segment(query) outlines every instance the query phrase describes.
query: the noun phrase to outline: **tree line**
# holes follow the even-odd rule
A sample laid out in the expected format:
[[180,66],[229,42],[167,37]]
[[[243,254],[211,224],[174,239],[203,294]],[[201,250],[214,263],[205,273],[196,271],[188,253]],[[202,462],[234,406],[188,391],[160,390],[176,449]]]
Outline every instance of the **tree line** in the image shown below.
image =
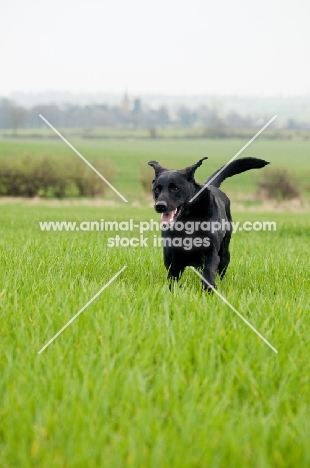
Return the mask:
[[[163,105],[155,109],[147,105],[142,105],[139,98],[135,100],[132,107],[122,105],[94,104],[84,105],[62,104],[64,105],[48,104],[36,105],[29,108],[19,105],[3,97],[0,101],[0,129],[38,128],[46,126],[39,117],[40,113],[57,127],[64,128],[71,128],[78,127],[82,128],[105,127],[125,127],[150,128],[174,126],[185,127],[207,127],[219,130],[226,128],[250,128],[258,125],[265,120],[265,116],[251,115],[244,116],[232,110],[224,115],[214,106],[201,105],[194,109],[181,105],[173,109]],[[289,119],[285,128],[301,129],[308,128],[305,124]]]

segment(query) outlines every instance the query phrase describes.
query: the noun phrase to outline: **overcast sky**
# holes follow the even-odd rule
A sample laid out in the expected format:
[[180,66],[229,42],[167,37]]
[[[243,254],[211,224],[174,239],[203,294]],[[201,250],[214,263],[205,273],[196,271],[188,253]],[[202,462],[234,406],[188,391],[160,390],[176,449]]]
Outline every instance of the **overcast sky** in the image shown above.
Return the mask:
[[0,80],[0,95],[9,95],[12,91],[40,92],[49,90],[79,92],[109,92],[122,93],[126,88],[130,93],[199,94],[230,94],[259,96],[282,95],[310,95],[310,0],[226,0],[222,1],[196,0],[116,0],[104,1],[54,0],[50,2],[42,0],[4,0],[1,5],[0,36],[1,67]]

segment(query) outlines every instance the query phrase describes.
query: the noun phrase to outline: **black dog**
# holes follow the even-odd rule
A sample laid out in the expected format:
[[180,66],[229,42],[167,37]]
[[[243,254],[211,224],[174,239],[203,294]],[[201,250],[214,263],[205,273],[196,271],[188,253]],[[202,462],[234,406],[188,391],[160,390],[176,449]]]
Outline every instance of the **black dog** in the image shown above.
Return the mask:
[[179,280],[186,266],[191,266],[203,269],[203,276],[206,281],[202,283],[205,290],[209,292],[215,287],[215,277],[218,272],[222,279],[226,271],[230,261],[229,245],[232,232],[232,220],[230,210],[230,200],[219,188],[222,182],[227,178],[251,169],[261,168],[270,163],[263,160],[254,158],[244,158],[234,161],[218,170],[202,185],[195,182],[194,175],[196,170],[206,158],[203,158],[193,165],[181,170],[171,170],[163,168],[157,161],[151,161],[147,163],[155,169],[155,179],[153,180],[152,191],[155,202],[155,210],[161,214],[162,232],[162,238],[164,249],[164,262],[170,280]]

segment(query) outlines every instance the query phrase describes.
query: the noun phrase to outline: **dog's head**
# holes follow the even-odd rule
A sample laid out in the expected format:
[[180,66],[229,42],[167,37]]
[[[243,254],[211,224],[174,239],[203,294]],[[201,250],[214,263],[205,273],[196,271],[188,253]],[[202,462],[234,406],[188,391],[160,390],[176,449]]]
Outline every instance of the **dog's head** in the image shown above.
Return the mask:
[[201,187],[195,182],[194,175],[196,170],[207,157],[201,159],[195,164],[184,169],[180,170],[170,170],[163,167],[156,161],[150,161],[148,164],[154,168],[155,172],[155,178],[152,184],[152,191],[155,202],[155,210],[159,213],[161,213],[161,221],[166,222],[170,222],[180,215],[186,204],[192,199],[199,189]]

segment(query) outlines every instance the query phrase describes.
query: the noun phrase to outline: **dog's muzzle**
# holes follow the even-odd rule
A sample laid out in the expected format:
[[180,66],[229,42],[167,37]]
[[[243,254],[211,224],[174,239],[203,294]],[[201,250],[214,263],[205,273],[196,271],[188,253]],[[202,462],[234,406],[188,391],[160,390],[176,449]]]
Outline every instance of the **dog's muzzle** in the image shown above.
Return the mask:
[[161,213],[165,213],[167,210],[167,203],[164,201],[158,201],[157,203],[156,201],[155,207],[154,207],[156,211],[156,212]]

